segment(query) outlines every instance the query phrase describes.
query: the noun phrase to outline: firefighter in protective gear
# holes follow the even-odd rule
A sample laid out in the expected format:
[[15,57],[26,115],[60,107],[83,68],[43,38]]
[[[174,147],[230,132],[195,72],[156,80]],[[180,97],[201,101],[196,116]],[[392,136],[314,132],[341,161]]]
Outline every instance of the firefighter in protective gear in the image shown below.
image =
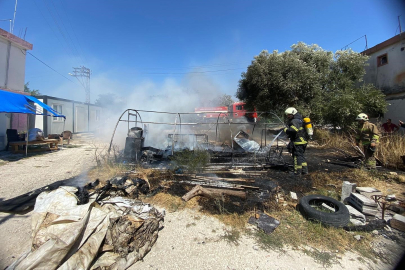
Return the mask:
[[285,113],[288,119],[287,126],[289,127],[284,128],[284,132],[286,133],[290,140],[288,147],[289,152],[293,154],[292,155],[294,160],[294,172],[296,175],[307,174],[308,172],[308,168],[306,160],[304,155],[307,145],[307,137],[302,116],[298,112],[295,108],[291,107],[286,109]]
[[367,114],[361,113],[356,117],[356,121],[358,121],[358,127],[356,131],[356,143],[358,147],[363,146],[363,151],[365,158],[364,164],[366,168],[371,169],[376,169],[376,160],[374,156],[378,142],[379,144],[380,133],[376,125],[370,123]]

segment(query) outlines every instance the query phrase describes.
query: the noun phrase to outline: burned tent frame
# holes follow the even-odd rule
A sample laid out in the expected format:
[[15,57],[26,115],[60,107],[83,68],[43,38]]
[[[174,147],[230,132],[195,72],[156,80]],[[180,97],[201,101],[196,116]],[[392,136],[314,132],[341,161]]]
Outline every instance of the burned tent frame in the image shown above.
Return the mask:
[[[212,125],[213,123],[202,122],[188,123],[182,123],[181,115],[198,115],[202,113],[192,112],[185,113],[175,112],[166,112],[146,110],[126,109],[121,115],[118,120],[116,124],[109,144],[108,153],[110,153],[112,146],[115,133],[120,122],[127,122],[128,126],[128,133],[130,129],[130,123],[135,123],[136,128],[139,122],[143,127],[143,124],[151,124],[170,125],[175,126],[174,134],[170,135],[174,138],[174,136],[178,136],[182,137],[181,127],[184,126],[209,125]],[[171,115],[175,116],[174,122],[170,123],[166,122],[161,122],[143,121],[140,113],[151,113]],[[253,124],[249,122],[237,122],[239,123],[229,121],[227,122],[220,122],[220,118],[226,113],[221,112],[218,116],[215,123],[216,128],[215,132],[216,136],[215,141],[219,140],[218,139],[218,129],[219,125],[230,125]],[[280,122],[284,124],[282,120],[273,112],[257,112],[260,116],[264,114],[271,114],[275,116]],[[252,134],[254,133],[255,127],[257,123],[255,122],[253,125]],[[130,120],[131,116],[135,116],[135,120]],[[265,123],[265,130],[270,124]],[[206,113],[219,113],[215,112],[207,111]],[[179,133],[176,132],[178,125],[179,127]],[[267,141],[266,133],[265,136],[265,145]],[[208,140],[208,135],[204,134],[206,137],[207,142]],[[261,139],[261,148],[262,144],[263,139]],[[123,116],[127,113],[127,117]],[[263,129],[261,135],[263,136]],[[183,135],[189,135],[188,133]],[[254,113],[252,112],[246,112],[249,113]],[[177,121],[178,118],[179,124]]]

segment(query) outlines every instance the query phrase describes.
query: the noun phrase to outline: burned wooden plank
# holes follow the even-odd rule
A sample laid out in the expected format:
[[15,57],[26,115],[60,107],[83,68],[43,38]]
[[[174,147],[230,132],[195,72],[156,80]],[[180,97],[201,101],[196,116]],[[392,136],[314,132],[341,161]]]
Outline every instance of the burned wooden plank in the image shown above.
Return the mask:
[[237,190],[218,189],[212,188],[204,188],[200,185],[196,185],[196,186],[182,197],[182,200],[187,201],[188,201],[192,198],[198,196],[204,196],[204,197],[217,199],[218,198],[223,198],[224,195],[233,196],[239,197],[243,199],[246,199],[246,192]]
[[188,185],[198,185],[206,187],[214,188],[218,188],[218,189],[222,188],[238,190],[244,190],[246,189],[238,185],[220,182],[216,182],[202,181],[195,180],[193,181],[189,180],[191,181],[175,181],[178,183]]
[[206,176],[196,176],[197,179],[207,179],[217,181],[221,181],[238,182],[248,182],[253,183],[256,181],[252,178],[226,178],[222,177]]

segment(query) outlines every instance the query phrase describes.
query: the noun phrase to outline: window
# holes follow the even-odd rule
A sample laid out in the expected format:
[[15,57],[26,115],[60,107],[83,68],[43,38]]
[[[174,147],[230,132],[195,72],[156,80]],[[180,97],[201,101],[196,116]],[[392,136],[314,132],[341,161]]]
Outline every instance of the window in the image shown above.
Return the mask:
[[378,56],[377,59],[377,65],[378,67],[388,64],[388,58],[387,54],[383,54],[385,55]]
[[[62,114],[62,105],[54,104],[52,104],[52,109],[56,111],[61,114]],[[63,117],[53,117],[53,121],[63,121]]]
[[242,105],[236,105],[236,110],[242,110],[243,109]]

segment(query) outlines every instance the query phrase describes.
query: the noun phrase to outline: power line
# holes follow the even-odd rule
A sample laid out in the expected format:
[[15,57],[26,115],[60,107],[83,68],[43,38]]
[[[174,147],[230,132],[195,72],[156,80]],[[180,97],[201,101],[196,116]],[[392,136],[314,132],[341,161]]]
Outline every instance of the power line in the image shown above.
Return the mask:
[[365,40],[365,50],[368,49],[367,38],[367,37],[368,36],[364,35],[360,37],[359,38],[343,47],[341,50],[346,50],[348,47],[350,45],[363,38],[364,36]]
[[50,8],[46,0],[43,0],[44,4],[45,2],[46,7],[58,30],[62,36],[65,41],[67,46],[71,52],[74,57],[74,52],[69,43],[59,24],[56,19],[52,13]]
[[73,83],[78,84],[76,83],[75,82],[71,80],[67,77],[63,75],[57,71],[41,60],[35,56],[31,53],[27,51],[27,53],[34,57],[37,60],[52,70],[66,79]]
[[37,8],[40,12],[43,18],[46,22],[50,28],[51,30],[54,34],[59,42],[62,46],[64,50],[65,50],[68,55],[69,53],[66,48],[66,47],[60,39],[59,37],[46,18],[46,17],[40,8],[36,0],[34,2]]
[[69,24],[74,36],[76,39],[79,49],[80,56],[81,55],[82,55],[86,63],[87,61],[87,60],[84,54],[78,38],[77,37],[76,33],[73,28],[71,22],[69,18],[69,16],[67,16],[66,7],[63,2],[64,2],[63,0],[61,2],[60,0],[62,7],[63,12],[64,11],[66,19],[67,17],[68,24]]
[[71,37],[67,28],[63,22],[62,18],[59,13],[57,9],[55,3],[54,5],[54,1],[51,1],[52,4],[56,12],[57,17],[59,17],[60,22],[66,33],[68,38],[73,46],[73,48],[77,56],[79,56],[81,60],[81,61],[85,62],[84,61],[76,47],[76,46]]

